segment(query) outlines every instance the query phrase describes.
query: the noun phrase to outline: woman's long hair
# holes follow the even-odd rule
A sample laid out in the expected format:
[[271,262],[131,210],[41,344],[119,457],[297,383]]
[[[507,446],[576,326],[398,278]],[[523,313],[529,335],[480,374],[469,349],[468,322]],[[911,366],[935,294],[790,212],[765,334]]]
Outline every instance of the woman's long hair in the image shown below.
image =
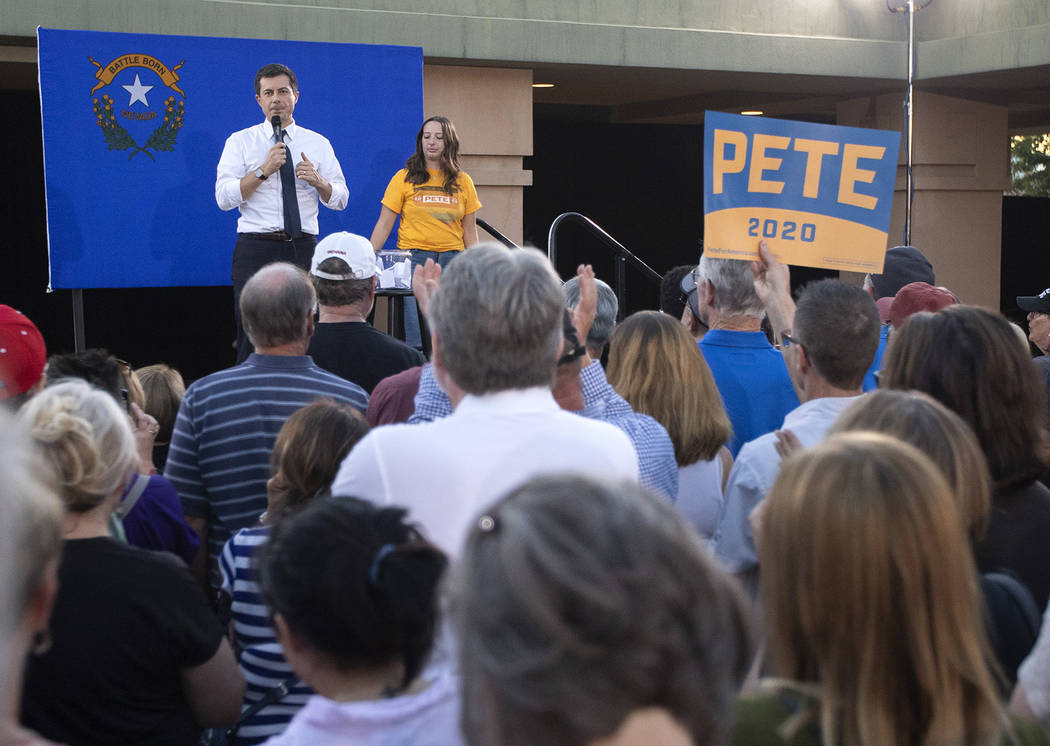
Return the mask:
[[924,392],[881,389],[861,398],[838,417],[830,432],[871,431],[890,435],[915,446],[942,470],[958,506],[964,530],[974,543],[985,535],[991,508],[991,484],[985,459],[973,431],[959,416]]
[[279,431],[271,456],[271,468],[273,475],[267,487],[269,505],[266,516],[266,523],[276,524],[288,515],[301,509],[318,495],[327,494],[342,461],[352,448],[370,429],[362,414],[348,404],[321,397],[293,413]]
[[664,426],[672,441],[678,466],[687,466],[701,460],[711,460],[730,437],[731,426],[713,377],[696,343],[678,320],[657,311],[640,311],[630,316],[616,327],[610,340],[608,381],[635,411],[650,415]]
[[443,186],[445,191],[450,194],[454,192],[454,187],[461,171],[459,160],[459,140],[455,127],[451,120],[443,116],[432,116],[424,121],[417,133],[415,153],[407,159],[405,167],[407,171],[405,182],[416,185],[425,184],[430,178],[422,145],[422,139],[425,126],[431,122],[437,122],[441,124],[444,143],[444,149],[441,155],[441,167],[445,177]]
[[922,312],[913,315],[892,335],[885,354],[881,379],[883,388],[920,390],[932,396],[960,416],[973,430],[985,455],[995,488],[1002,489],[1031,481],[1050,465],[1050,436],[1046,423],[1046,388],[1026,351],[1018,342],[1009,322],[999,314],[976,307],[956,305],[934,313]]
[[822,445],[786,460],[770,493],[760,538],[761,584],[770,648],[777,673],[805,690],[816,687],[823,743],[847,746],[880,746],[884,744],[996,744],[1005,723],[990,670],[991,656],[983,628],[976,569],[954,500],[939,469],[915,447],[882,434],[854,432],[830,436]]

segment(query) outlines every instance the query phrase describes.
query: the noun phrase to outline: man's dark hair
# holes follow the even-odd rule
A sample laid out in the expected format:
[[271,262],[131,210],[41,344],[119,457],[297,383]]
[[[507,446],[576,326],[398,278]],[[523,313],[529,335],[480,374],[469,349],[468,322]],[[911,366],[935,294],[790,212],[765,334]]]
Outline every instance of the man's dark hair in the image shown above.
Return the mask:
[[118,402],[126,407],[127,391],[120,363],[106,349],[94,348],[78,352],[52,355],[48,360],[46,371],[48,385],[67,379],[80,379],[108,393]]
[[272,613],[282,615],[290,630],[322,655],[328,664],[341,671],[367,671],[399,661],[404,665],[400,690],[408,687],[423,668],[438,629],[438,586],[448,563],[440,549],[426,542],[408,520],[405,508],[374,505],[357,498],[341,496],[313,501],[304,510],[280,521],[260,555],[258,568],[262,595]]
[[260,81],[264,78],[272,78],[281,75],[287,75],[289,79],[293,92],[297,90],[297,79],[293,71],[285,65],[278,63],[270,63],[260,68],[255,77],[254,86],[256,95],[260,95],[261,87]]
[[660,305],[659,310],[677,319],[682,317],[687,302],[687,298],[681,287],[682,278],[693,270],[695,265],[679,265],[666,272],[661,280],[660,293]]
[[[338,280],[325,279],[311,275],[311,280],[316,291],[318,304],[322,306],[340,306],[358,303],[366,298],[373,285],[373,278]],[[348,272],[347,264],[339,257],[328,257],[316,268],[320,271],[332,274],[344,274]]]
[[803,347],[808,358],[823,378],[833,386],[846,390],[859,388],[874,358],[880,335],[880,318],[874,301],[869,294],[859,288],[835,279],[825,279],[808,284],[799,297],[794,323],[794,335]]

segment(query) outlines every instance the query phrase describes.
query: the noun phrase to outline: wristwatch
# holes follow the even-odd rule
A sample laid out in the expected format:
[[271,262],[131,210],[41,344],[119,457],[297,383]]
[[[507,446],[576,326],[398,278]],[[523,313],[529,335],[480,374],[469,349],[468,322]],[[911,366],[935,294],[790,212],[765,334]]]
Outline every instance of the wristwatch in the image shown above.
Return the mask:
[[261,167],[255,169],[254,174],[260,180],[264,181],[268,178],[266,174],[262,171]]

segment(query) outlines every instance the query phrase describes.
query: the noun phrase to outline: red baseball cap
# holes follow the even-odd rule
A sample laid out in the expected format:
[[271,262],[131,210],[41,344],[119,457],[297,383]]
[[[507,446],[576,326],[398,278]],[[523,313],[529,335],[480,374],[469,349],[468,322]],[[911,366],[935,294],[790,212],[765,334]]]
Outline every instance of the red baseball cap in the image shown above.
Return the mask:
[[6,400],[25,392],[38,382],[43,374],[46,361],[46,349],[44,339],[33,322],[22,313],[6,305],[0,304],[0,401]]
[[912,282],[902,287],[895,297],[889,309],[888,319],[895,328],[899,328],[908,317],[916,312],[923,311],[935,312],[947,306],[958,304],[958,299],[949,291],[945,288],[932,286],[924,282]]

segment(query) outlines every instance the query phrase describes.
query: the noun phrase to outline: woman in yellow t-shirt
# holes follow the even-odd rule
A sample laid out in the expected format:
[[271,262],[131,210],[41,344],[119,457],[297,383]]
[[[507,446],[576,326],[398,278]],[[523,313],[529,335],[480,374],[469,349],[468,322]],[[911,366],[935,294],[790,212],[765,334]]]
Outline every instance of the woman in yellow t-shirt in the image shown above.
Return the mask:
[[[478,242],[476,214],[481,205],[471,178],[459,166],[459,141],[453,122],[444,116],[433,116],[425,120],[417,134],[415,152],[389,182],[382,200],[381,212],[370,238],[374,250],[378,252],[386,242],[396,219],[400,215],[397,243],[398,249],[411,251],[413,265],[422,265],[429,258],[444,267],[464,249]],[[405,297],[405,342],[417,348],[422,344],[414,298]]]
[[471,178],[459,167],[459,142],[453,122],[442,116],[433,116],[425,121],[417,135],[415,152],[389,182],[383,198],[381,212],[370,239],[374,249],[379,251],[387,239],[396,219],[401,217],[396,248],[413,251],[413,264],[423,264],[429,257],[444,266],[460,251],[478,242],[476,212],[481,207]]

